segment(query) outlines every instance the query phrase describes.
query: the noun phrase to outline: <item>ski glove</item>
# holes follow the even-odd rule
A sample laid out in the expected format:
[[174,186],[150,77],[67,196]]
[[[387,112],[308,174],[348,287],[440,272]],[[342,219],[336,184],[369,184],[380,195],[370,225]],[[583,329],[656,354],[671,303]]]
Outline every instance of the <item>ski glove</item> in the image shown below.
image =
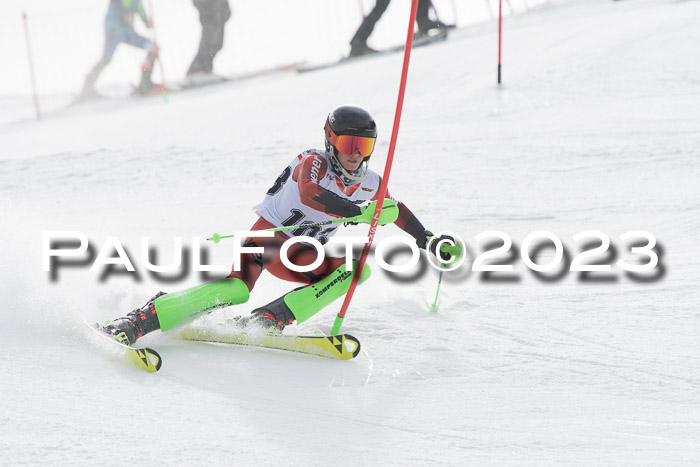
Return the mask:
[[[390,199],[385,199],[382,205],[382,208],[379,219],[379,225],[384,225],[392,223],[396,221],[399,214],[399,210],[396,202]],[[361,214],[355,218],[354,223],[366,223],[371,224],[377,204],[377,201],[373,201],[365,206],[360,206]]]
[[422,241],[417,240],[417,244],[420,248],[427,249],[438,258],[438,245],[439,247],[439,257],[444,266],[449,266],[459,261],[462,256],[463,250],[461,244],[458,242],[451,236],[442,234],[440,237],[435,237],[433,233],[427,230],[426,230],[421,238]]

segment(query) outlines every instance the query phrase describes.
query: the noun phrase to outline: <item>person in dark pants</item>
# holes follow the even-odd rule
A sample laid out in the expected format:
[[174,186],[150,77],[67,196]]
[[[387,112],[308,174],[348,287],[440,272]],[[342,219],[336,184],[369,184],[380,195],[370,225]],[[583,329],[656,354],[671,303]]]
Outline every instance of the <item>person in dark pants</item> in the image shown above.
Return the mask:
[[[353,57],[376,52],[367,45],[367,40],[373,31],[376,24],[389,6],[390,0],[377,0],[374,8],[365,18],[350,42],[351,47],[350,56]],[[416,19],[419,34],[425,34],[432,29],[446,29],[454,27],[454,25],[447,25],[438,20],[433,20],[429,18],[429,11],[431,4],[431,0],[419,0],[417,10]]]
[[211,80],[213,76],[213,61],[216,55],[223,47],[224,40],[225,24],[231,17],[231,11],[228,0],[193,0],[193,3],[199,12],[202,29],[202,35],[198,51],[190,67],[187,72],[187,80],[195,85],[199,82],[206,82]]

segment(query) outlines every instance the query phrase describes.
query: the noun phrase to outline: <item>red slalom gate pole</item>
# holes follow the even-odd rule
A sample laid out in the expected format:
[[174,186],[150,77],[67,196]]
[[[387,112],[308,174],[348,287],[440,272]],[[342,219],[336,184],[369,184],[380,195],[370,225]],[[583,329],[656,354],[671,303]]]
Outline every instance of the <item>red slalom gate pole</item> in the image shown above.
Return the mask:
[[28,27],[27,20],[27,15],[25,11],[22,11],[23,22],[25,34],[26,45],[27,49],[30,72],[30,76],[32,88],[33,98],[36,116],[39,121],[41,119],[41,115],[39,107],[38,97],[36,87],[36,83],[33,62],[33,58],[31,50]]
[[368,236],[368,241],[364,247],[356,270],[340,311],[337,316],[331,331],[331,335],[337,335],[339,332],[351,300],[358,283],[362,271],[365,264],[377,229],[383,203],[387,190],[390,173],[394,155],[405,92],[411,50],[412,46],[414,29],[414,24],[416,17],[418,0],[412,0],[411,10],[405,49],[402,72],[392,134],[386,163],[381,185],[379,189],[377,204],[372,221],[370,225]]
[[501,59],[502,37],[502,0],[499,0],[499,12],[498,35],[498,79],[497,81],[500,86],[501,83]]
[[160,49],[157,38],[157,34],[155,25],[154,12],[151,0],[148,0],[151,26],[153,31],[153,39],[156,49],[156,58],[158,62],[159,69],[161,76],[161,91],[163,98],[164,102],[168,102],[168,94],[165,85],[165,78],[163,66],[162,61],[160,55]]

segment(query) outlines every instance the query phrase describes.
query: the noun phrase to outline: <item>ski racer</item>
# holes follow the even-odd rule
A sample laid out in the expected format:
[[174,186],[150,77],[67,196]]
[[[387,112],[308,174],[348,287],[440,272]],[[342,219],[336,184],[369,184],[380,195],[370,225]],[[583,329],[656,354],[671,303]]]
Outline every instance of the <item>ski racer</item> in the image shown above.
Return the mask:
[[[354,217],[368,211],[368,223],[375,208],[382,177],[367,168],[377,136],[376,122],[364,108],[347,105],[334,109],[325,121],[325,150],[309,149],[296,156],[267,192],[263,202],[254,208],[259,217],[250,231],[259,231],[277,227],[302,225],[295,230],[278,231],[269,237],[249,237],[244,242],[243,247],[264,247],[263,253],[241,253],[240,268],[234,267],[228,278],[173,293],[159,293],[143,306],[105,325],[103,330],[120,342],[130,345],[142,336],[157,329],[167,331],[192,319],[201,312],[220,307],[245,303],[264,269],[282,280],[305,284],[254,311],[238,321],[244,326],[255,325],[277,333],[293,322],[302,323],[348,291],[358,261],[354,261],[353,272],[347,271],[344,257],[326,256],[319,266],[308,272],[296,272],[283,265],[280,255],[283,243],[296,235],[311,237],[324,244],[336,233],[339,224],[304,226],[332,219]],[[380,225],[392,222],[415,238],[418,247],[425,249],[427,244],[434,255],[440,240],[452,238],[444,235],[432,242],[433,234],[427,230],[405,204],[386,198],[379,221]],[[286,253],[290,261],[297,266],[310,266],[317,258],[317,251],[307,243],[294,243]],[[360,284],[370,276],[370,267],[365,264],[359,280]],[[445,251],[440,252],[445,260]]]
[[155,60],[157,56],[157,48],[154,42],[138,34],[134,28],[134,16],[138,14],[141,20],[147,28],[152,29],[152,23],[146,14],[142,0],[110,0],[105,20],[105,41],[102,56],[86,77],[81,95],[82,98],[87,99],[97,95],[94,85],[101,73],[111,61],[117,47],[121,42],[146,50],[147,54],[142,65],[142,72],[138,92],[142,94],[146,94],[158,86],[151,81],[151,76]]

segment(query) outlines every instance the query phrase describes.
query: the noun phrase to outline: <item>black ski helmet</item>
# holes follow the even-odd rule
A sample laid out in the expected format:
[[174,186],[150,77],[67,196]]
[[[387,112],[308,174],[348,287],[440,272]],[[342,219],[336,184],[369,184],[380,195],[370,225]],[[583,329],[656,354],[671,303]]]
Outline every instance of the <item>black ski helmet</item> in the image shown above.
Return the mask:
[[333,170],[347,186],[362,180],[366,177],[368,168],[368,162],[371,154],[364,157],[361,166],[354,173],[349,173],[340,163],[337,158],[338,149],[332,144],[330,138],[342,135],[346,135],[370,138],[377,138],[377,129],[375,121],[368,111],[360,107],[352,105],[344,105],[337,108],[330,112],[326,120],[324,128],[326,152]]

